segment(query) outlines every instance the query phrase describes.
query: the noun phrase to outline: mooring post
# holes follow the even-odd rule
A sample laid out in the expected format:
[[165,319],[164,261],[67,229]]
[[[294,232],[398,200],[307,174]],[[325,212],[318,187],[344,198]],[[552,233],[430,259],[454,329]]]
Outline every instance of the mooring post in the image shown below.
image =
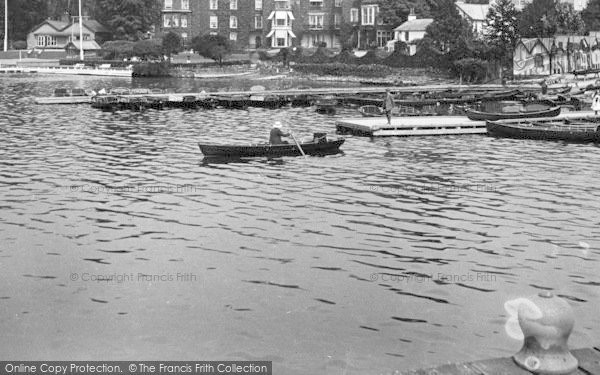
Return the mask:
[[516,363],[529,371],[538,374],[569,374],[577,369],[578,361],[569,350],[567,342],[574,325],[574,315],[571,306],[563,299],[556,296],[549,292],[543,292],[535,296],[528,298],[535,306],[528,304],[521,304],[518,309],[518,316],[519,324],[524,335],[524,344],[521,350],[512,357]]

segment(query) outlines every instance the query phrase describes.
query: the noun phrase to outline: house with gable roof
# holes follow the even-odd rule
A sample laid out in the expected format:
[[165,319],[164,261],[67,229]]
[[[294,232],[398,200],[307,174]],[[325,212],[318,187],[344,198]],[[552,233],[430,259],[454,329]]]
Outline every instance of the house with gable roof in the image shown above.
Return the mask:
[[473,32],[479,36],[483,35],[486,29],[487,25],[486,19],[490,6],[489,4],[476,4],[466,3],[462,0],[457,0],[455,5],[459,13],[463,18],[467,20],[472,27]]
[[594,69],[600,69],[600,40],[597,33],[591,33],[590,36],[562,35],[558,35],[550,38],[524,38],[517,41],[513,56],[513,74],[516,76],[538,76],[567,73],[575,71]]
[[60,21],[48,19],[33,28],[27,37],[27,48],[30,50],[65,50],[67,47],[78,50],[82,48],[86,51],[94,51],[102,49],[98,43],[106,40],[112,35],[107,29],[95,20],[84,19],[82,26],[83,39],[80,40],[79,22],[72,22]]
[[408,19],[403,23],[394,29],[394,36],[393,40],[388,41],[386,46],[387,50],[391,52],[394,51],[396,42],[400,41],[406,43],[408,47],[408,54],[412,55],[416,54],[417,48],[417,42],[425,36],[426,28],[433,22],[433,18],[428,18],[418,19],[414,12],[414,9],[411,9]]

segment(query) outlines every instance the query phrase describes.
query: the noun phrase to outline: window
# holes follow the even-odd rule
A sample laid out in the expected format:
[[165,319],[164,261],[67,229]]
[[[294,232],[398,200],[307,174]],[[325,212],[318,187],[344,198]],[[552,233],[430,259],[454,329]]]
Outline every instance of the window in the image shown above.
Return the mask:
[[183,10],[187,10],[191,9],[189,7],[189,0],[181,0],[181,9]]
[[280,47],[285,47],[286,45],[286,39],[284,38],[277,38],[276,41],[277,46]]
[[237,17],[235,16],[230,16],[230,28],[235,29],[237,28]]
[[238,4],[237,0],[230,0],[230,9],[233,10],[237,10],[238,8]]
[[543,56],[542,54],[538,54],[534,56],[534,64],[536,68],[541,67],[543,67]]
[[276,18],[275,21],[275,25],[278,26],[287,26],[286,18]]
[[47,35],[38,35],[37,38],[37,46],[54,46],[56,45],[56,41],[55,37]]
[[188,26],[188,22],[187,15],[181,15],[181,27],[183,28],[187,28]]
[[323,1],[321,0],[310,0],[309,4],[311,5],[309,6],[321,8],[323,7]]
[[323,27],[323,14],[309,14],[309,28],[312,29],[322,29]]
[[166,28],[171,27],[172,22],[171,15],[164,15],[163,18],[163,26]]
[[255,0],[255,10],[262,10],[263,4],[262,5],[262,0]]
[[216,16],[210,16],[210,20],[209,25],[210,29],[217,29],[218,27],[218,17]]
[[173,27],[179,27],[179,15],[173,15],[173,19],[172,17],[173,23]]
[[385,47],[388,41],[392,39],[392,36],[390,31],[384,31],[378,30],[377,33],[377,43],[378,47]]
[[335,15],[334,13],[334,26],[337,28],[341,27],[340,26],[340,15],[336,13]]
[[404,41],[407,42],[409,41],[409,33],[407,30],[404,34]]
[[350,14],[350,22],[358,22],[359,20],[359,10],[356,8],[352,8]]
[[342,5],[342,0],[335,0],[334,5],[336,7],[341,7]]
[[255,18],[255,28],[258,29],[262,29],[263,27],[263,19],[262,15],[256,15]]
[[218,8],[218,0],[210,0],[209,3],[209,9],[212,10],[217,10]]
[[377,5],[367,5],[362,7],[362,25],[374,25],[375,23],[375,16],[377,9]]
[[236,41],[237,39],[237,32],[230,32],[229,39],[232,41]]
[[187,41],[188,35],[188,34],[184,32],[182,34],[181,32],[181,37],[185,43],[186,39]]
[[172,8],[172,0],[165,0],[164,3],[164,9],[167,10],[171,10]]

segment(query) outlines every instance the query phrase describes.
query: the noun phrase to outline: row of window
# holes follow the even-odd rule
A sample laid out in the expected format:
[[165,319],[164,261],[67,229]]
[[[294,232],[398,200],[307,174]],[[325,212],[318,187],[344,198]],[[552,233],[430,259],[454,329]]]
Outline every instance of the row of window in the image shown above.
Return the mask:
[[[173,9],[173,0],[165,0],[164,3],[164,8],[165,10],[169,10]],[[188,10],[190,9],[189,4],[189,0],[181,0],[181,10]]]
[[[172,27],[177,27],[188,28],[188,20],[187,15],[171,14],[163,14],[163,24],[165,28]],[[375,25],[375,17],[378,9],[377,5],[368,5],[362,7],[362,14],[361,25]],[[324,14],[309,14],[309,27],[313,29],[319,29],[323,28],[324,22]],[[350,22],[354,23],[359,21],[359,8],[352,8],[350,14]],[[229,23],[230,28],[235,29],[239,26],[237,16],[230,16]],[[218,16],[210,16],[210,29],[218,29]],[[263,27],[263,20],[261,15],[255,15],[255,28],[260,29]],[[286,19],[275,19],[275,26],[291,26]],[[341,19],[339,14],[334,14],[334,26],[340,26]]]
[[[49,46],[56,46],[57,44],[57,40],[56,36],[50,35],[36,35],[36,46],[42,47]],[[79,35],[73,35],[72,37],[68,37],[66,41],[75,41],[80,40]],[[90,34],[83,34],[83,40],[91,40],[91,38]]]
[[163,17],[163,24],[165,28],[174,27],[188,28],[188,19],[187,15],[171,14],[164,14]]
[[[173,0],[164,0],[164,10],[173,10]],[[229,10],[238,10],[238,0],[229,0]],[[210,0],[209,5],[209,10],[218,10],[218,0]],[[181,10],[190,10],[189,0],[181,0]],[[323,7],[323,0],[309,0],[311,6]],[[255,8],[257,10],[262,10],[263,6],[263,0],[254,0]],[[334,5],[336,7],[342,7],[342,0],[335,0]]]

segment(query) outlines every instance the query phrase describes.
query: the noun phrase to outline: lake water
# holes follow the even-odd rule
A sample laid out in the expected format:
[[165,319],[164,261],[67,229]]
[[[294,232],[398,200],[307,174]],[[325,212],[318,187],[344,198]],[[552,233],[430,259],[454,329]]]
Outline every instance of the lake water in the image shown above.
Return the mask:
[[[506,335],[504,301],[550,289],[568,300],[575,311],[576,326],[570,340],[571,348],[597,345],[600,334],[598,261],[600,256],[600,151],[597,146],[490,138],[481,135],[374,139],[348,136],[340,154],[325,157],[262,159],[228,163],[204,163],[196,142],[265,141],[272,122],[279,119],[298,135],[335,131],[335,117],[317,114],[309,108],[190,111],[181,109],[107,113],[82,105],[43,106],[33,104],[32,97],[49,95],[56,87],[157,87],[183,92],[224,85],[245,89],[258,82],[171,80],[127,80],[78,77],[3,75],[0,82],[0,326],[0,351],[4,360],[62,359],[79,360],[271,360],[276,374],[377,374],[453,361],[467,361],[514,354],[522,343]],[[357,111],[345,108],[337,116],[356,116]]]

